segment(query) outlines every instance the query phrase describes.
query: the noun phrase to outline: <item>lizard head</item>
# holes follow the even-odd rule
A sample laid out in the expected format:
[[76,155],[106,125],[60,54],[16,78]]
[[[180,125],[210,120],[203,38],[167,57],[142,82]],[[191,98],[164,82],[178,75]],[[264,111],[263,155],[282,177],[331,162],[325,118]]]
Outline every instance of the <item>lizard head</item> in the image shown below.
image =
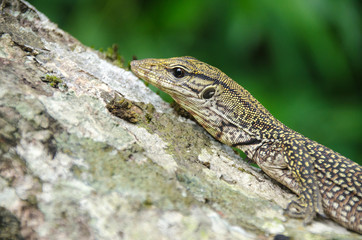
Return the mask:
[[131,70],[140,78],[162,90],[167,93],[177,101],[180,105],[188,110],[191,104],[194,106],[199,106],[207,102],[220,92],[219,83],[222,78],[227,78],[227,76],[218,69],[200,61],[192,57],[175,57],[177,58],[161,59],[151,59],[135,60],[131,62]]
[[221,71],[214,67],[200,61],[192,57],[177,57],[166,59],[151,59],[135,60],[131,62],[131,70],[140,78],[169,94],[172,98],[184,108],[208,131],[216,138],[225,143],[233,144],[232,140],[223,139],[222,133],[226,132],[225,126],[232,127],[242,128],[246,131],[252,125],[257,122],[258,126],[264,127],[262,121],[256,116],[263,114],[264,118],[271,116],[267,111],[251,94]]

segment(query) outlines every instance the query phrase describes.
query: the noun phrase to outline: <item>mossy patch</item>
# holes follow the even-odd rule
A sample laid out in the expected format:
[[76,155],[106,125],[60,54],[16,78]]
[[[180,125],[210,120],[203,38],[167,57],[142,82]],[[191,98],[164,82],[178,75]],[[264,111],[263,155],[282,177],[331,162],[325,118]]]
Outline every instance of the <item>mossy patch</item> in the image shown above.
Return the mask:
[[[156,134],[166,142],[168,143],[167,152],[176,157],[176,160],[180,163],[184,164],[192,162],[194,163],[198,161],[196,157],[200,154],[201,150],[205,148],[207,149],[211,146],[210,139],[207,133],[196,125],[186,121],[179,121],[175,115],[171,113],[163,113],[157,112],[152,104],[147,104],[140,102],[133,102],[117,94],[113,99],[109,100],[110,99],[104,100],[109,103],[106,106],[110,113],[118,117],[131,123],[137,123],[139,126],[144,128],[152,134]],[[175,111],[179,111],[180,115],[192,119],[190,115],[186,116],[186,111],[175,105]]]
[[202,172],[196,175],[188,171],[177,171],[177,180],[187,188],[188,192],[201,202],[207,204],[222,216],[228,219],[231,224],[241,225],[245,229],[253,231],[260,231],[262,234],[262,229],[256,229],[256,222],[261,221],[256,217],[251,216],[256,216],[256,212],[264,209],[273,208],[273,206],[270,202],[258,199],[251,198],[250,196],[246,196],[229,184],[219,180],[216,176],[204,175]]
[[[187,165],[198,162],[197,156],[201,153],[202,149],[208,149],[211,145],[210,140],[206,132],[195,124],[191,124],[187,122],[181,122],[176,119],[173,114],[167,113],[162,113],[154,112],[151,121],[148,123],[144,123],[142,126],[151,133],[155,133],[165,141],[168,145],[167,152],[174,156],[177,162],[183,165]],[[200,168],[201,166],[197,164],[193,167]]]
[[[194,156],[198,156],[201,150],[210,146],[210,140],[205,132],[205,131],[193,124],[178,121],[173,114],[167,113],[161,113],[157,112],[152,104],[147,104],[139,102],[133,102],[118,95],[107,104],[107,108],[112,114],[129,122],[136,123],[141,127],[143,127],[152,134],[156,134],[169,144],[167,150],[171,155],[175,156],[177,161],[182,164],[187,164],[194,163],[198,161]],[[197,165],[195,166],[198,168],[201,166]]]
[[125,68],[127,70],[129,69],[129,65],[125,65],[125,61],[123,57],[118,52],[119,48],[118,44],[114,44],[110,47],[109,47],[105,50],[102,48],[99,49],[99,50],[101,57],[102,57],[113,64],[121,68]]
[[[68,154],[74,158],[82,158],[88,165],[88,167],[80,166],[73,166],[71,169],[76,176],[87,182],[100,193],[106,194],[112,191],[115,191],[132,199],[135,209],[148,208],[154,205],[161,209],[176,210],[188,212],[190,205],[198,203],[192,198],[183,196],[177,186],[177,180],[169,176],[162,167],[154,163],[145,156],[142,147],[135,143],[120,151],[111,146],[101,142],[96,142],[90,139],[84,138],[80,138],[74,135],[62,134],[56,138],[61,151]],[[80,152],[76,149],[84,149]]]
[[114,115],[131,123],[136,123],[142,120],[142,119],[147,122],[149,122],[152,118],[152,114],[154,111],[154,107],[150,104],[138,103],[134,103],[124,98],[119,95],[116,95],[106,106],[107,109]]
[[66,84],[62,82],[64,81],[58,77],[54,75],[50,75],[48,74],[43,77],[41,77],[41,80],[44,82],[48,83],[51,87],[56,88],[66,89],[68,88]]

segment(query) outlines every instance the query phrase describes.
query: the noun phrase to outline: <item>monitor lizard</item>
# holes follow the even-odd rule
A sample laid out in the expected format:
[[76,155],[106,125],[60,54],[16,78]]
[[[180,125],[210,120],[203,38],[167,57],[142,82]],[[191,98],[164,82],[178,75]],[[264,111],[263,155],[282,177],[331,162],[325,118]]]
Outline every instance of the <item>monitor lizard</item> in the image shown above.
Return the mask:
[[135,60],[131,62],[131,70],[140,78],[166,92],[195,118],[198,123],[202,126],[215,138],[221,142],[240,149],[251,159],[269,176],[287,187],[299,196],[298,201],[291,201],[285,211],[286,215],[293,217],[304,218],[304,223],[309,224],[317,215],[328,216],[336,222],[347,228],[362,234],[362,167],[356,163],[336,152],[312,140],[289,128],[278,120],[246,90],[218,69],[191,57],[177,57],[166,59],[151,59]]

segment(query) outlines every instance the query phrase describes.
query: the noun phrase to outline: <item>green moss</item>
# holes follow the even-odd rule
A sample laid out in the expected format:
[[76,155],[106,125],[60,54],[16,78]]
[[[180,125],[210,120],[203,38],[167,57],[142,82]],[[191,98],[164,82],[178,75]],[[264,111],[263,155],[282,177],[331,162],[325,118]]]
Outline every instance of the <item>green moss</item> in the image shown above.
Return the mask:
[[175,124],[176,119],[174,118],[172,114],[167,113],[163,113],[153,112],[152,119],[149,123],[145,123],[141,126],[143,126],[151,133],[157,133],[164,141],[168,143],[167,152],[174,156],[179,163],[184,164],[183,162],[187,162],[187,164],[191,162],[196,162],[195,156],[198,156],[203,148],[207,149],[211,144],[208,137],[206,132],[195,125],[184,122],[185,123],[179,122]]
[[[157,133],[165,142],[169,143],[168,152],[172,155],[181,156],[176,160],[183,161],[195,161],[193,158],[199,154],[202,148],[200,147],[206,147],[210,145],[209,139],[205,131],[189,123],[182,123],[174,124],[175,120],[172,114],[156,112],[154,106],[151,104],[147,104],[139,102],[133,102],[120,96],[117,96],[109,102],[106,107],[113,115],[132,123],[136,123],[141,127],[143,127],[152,134]],[[196,143],[198,144],[189,144],[192,142]]]
[[189,171],[177,171],[177,180],[188,189],[188,192],[192,194],[197,199],[203,202],[222,215],[227,217],[231,224],[241,225],[247,230],[258,231],[262,232],[261,230],[255,228],[256,222],[261,221],[256,217],[256,212],[260,209],[266,209],[274,207],[270,202],[258,199],[255,199],[242,193],[229,184],[219,180],[217,176],[213,175],[206,175],[202,173],[195,174]]
[[37,195],[30,194],[32,195],[29,195],[26,201],[32,206],[36,206],[38,203],[36,196]]
[[143,202],[144,203],[142,203],[144,207],[149,208],[153,205],[152,199],[148,196],[147,197]]
[[141,116],[142,112],[143,112],[141,108],[137,106],[130,101],[118,95],[116,97],[109,102],[106,106],[107,109],[114,115],[131,123],[136,123],[140,121]]
[[102,53],[102,54],[105,59],[109,61],[113,64],[121,68],[125,68],[126,70],[130,69],[129,66],[130,66],[129,64],[125,65],[125,61],[124,59],[118,52],[119,49],[118,44],[113,44],[113,45],[105,50],[102,48],[99,49],[99,52]]
[[43,77],[40,79],[44,82],[48,83],[51,87],[56,88],[62,87],[63,88],[67,88],[67,85],[64,83],[63,83],[62,79],[61,79],[58,77],[54,75],[47,75],[49,74],[45,75],[45,77]]
[[70,170],[71,170],[71,171],[75,176],[79,178],[80,176],[81,178],[82,171],[83,173],[82,167],[77,165],[73,165]]
[[[177,183],[176,179],[172,179],[164,169],[147,158],[142,147],[135,143],[129,145],[121,150],[116,149],[111,146],[101,142],[96,142],[90,139],[80,138],[74,135],[62,134],[56,138],[58,145],[62,152],[66,152],[73,157],[85,160],[88,166],[73,166],[72,170],[78,178],[83,178],[87,176],[88,184],[95,188],[97,192],[102,193],[116,192],[129,198],[135,209],[149,208],[153,205],[160,209],[177,210],[188,212],[191,203],[196,204],[195,200],[189,197],[184,197],[177,187]],[[76,149],[84,149],[80,152]]]

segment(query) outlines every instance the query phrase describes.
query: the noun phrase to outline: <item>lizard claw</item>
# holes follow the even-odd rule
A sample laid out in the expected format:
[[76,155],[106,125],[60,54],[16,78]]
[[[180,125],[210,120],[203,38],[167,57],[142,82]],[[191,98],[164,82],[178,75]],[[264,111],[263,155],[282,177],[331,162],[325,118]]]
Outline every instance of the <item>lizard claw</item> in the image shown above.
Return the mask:
[[290,217],[297,218],[305,218],[305,214],[306,214],[305,210],[306,208],[297,202],[295,201],[291,201],[288,205],[286,209],[284,210],[284,214]]
[[326,218],[326,214],[325,216],[323,209],[319,209],[313,210],[313,208],[311,207],[304,206],[301,204],[295,201],[291,201],[288,205],[286,209],[284,211],[284,215],[295,218],[304,218],[304,225],[307,225],[311,223],[316,216],[317,214],[325,218]]

